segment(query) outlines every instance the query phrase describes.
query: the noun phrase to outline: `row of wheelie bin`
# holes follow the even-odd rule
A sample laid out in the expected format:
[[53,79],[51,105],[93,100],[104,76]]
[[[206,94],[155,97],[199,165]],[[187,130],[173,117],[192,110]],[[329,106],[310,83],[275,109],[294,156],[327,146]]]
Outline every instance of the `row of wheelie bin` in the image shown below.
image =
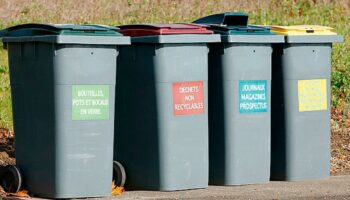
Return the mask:
[[314,26],[262,26],[248,25],[248,15],[244,13],[223,13],[205,17],[188,24],[137,24],[114,27],[98,25],[42,24],[24,24],[11,27],[1,31],[4,48],[8,50],[16,150],[16,166],[7,166],[2,173],[2,185],[7,191],[16,192],[23,186],[33,195],[52,198],[99,197],[110,195],[112,179],[117,185],[132,189],[171,191],[189,189],[204,188],[209,185],[237,185],[265,183],[271,180],[302,180],[327,178],[329,174],[330,148],[330,76],[332,43],[342,41],[342,37],[333,32],[328,27]]

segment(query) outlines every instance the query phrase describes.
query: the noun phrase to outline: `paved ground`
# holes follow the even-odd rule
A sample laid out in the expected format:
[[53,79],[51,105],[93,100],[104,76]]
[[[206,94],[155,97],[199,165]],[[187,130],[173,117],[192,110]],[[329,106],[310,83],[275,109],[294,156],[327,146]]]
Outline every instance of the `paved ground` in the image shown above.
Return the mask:
[[266,184],[259,185],[237,186],[222,187],[212,186],[207,189],[172,192],[154,192],[138,191],[126,192],[119,196],[112,199],[124,200],[145,199],[202,199],[206,200],[217,199],[267,199],[271,200],[290,199],[350,199],[350,176],[334,176],[328,180],[296,182],[273,182]]
[[299,199],[339,199],[345,200],[350,199],[350,175],[344,176],[334,176],[327,180],[314,181],[294,182],[271,182],[267,184],[242,186],[233,186],[225,187],[211,186],[206,189],[171,192],[136,191],[124,192],[121,196],[106,198],[106,200],[124,200],[147,199],[199,199],[203,200],[222,199],[261,199],[266,200]]

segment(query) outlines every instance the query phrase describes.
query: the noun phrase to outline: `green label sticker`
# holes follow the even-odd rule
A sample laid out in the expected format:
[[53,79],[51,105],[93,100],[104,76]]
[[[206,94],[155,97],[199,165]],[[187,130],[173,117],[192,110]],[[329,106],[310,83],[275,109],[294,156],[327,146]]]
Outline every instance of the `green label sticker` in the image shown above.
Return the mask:
[[72,85],[72,120],[109,120],[109,85]]
[[268,102],[267,100],[268,96],[267,89],[267,80],[240,80],[239,83],[239,112],[242,113],[250,113],[267,112],[268,106]]

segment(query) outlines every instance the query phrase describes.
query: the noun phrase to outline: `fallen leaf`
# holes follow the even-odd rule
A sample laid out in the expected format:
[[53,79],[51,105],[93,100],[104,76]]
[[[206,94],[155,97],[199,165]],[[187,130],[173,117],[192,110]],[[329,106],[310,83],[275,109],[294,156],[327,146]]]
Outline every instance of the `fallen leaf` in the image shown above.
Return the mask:
[[350,119],[345,119],[344,122],[344,124],[346,128],[350,128]]
[[16,193],[7,193],[7,196],[18,197],[30,198],[30,197],[27,190],[22,190]]
[[10,134],[10,131],[8,129],[0,128],[0,138],[4,139],[2,138],[6,139],[9,138]]
[[125,191],[124,187],[119,187],[115,185],[114,180],[112,183],[112,189],[111,194],[112,196],[116,196],[119,195]]

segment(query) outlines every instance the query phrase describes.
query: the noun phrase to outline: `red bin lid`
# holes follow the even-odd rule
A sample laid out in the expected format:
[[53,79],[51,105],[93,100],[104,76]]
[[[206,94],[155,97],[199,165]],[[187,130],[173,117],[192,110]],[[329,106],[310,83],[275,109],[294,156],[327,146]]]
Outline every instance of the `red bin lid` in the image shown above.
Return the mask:
[[139,24],[127,25],[119,26],[120,29],[119,32],[126,36],[140,36],[159,35],[163,35],[184,34],[211,34],[214,32],[210,30],[208,30],[206,25],[194,24],[182,24],[178,23],[180,24]]

